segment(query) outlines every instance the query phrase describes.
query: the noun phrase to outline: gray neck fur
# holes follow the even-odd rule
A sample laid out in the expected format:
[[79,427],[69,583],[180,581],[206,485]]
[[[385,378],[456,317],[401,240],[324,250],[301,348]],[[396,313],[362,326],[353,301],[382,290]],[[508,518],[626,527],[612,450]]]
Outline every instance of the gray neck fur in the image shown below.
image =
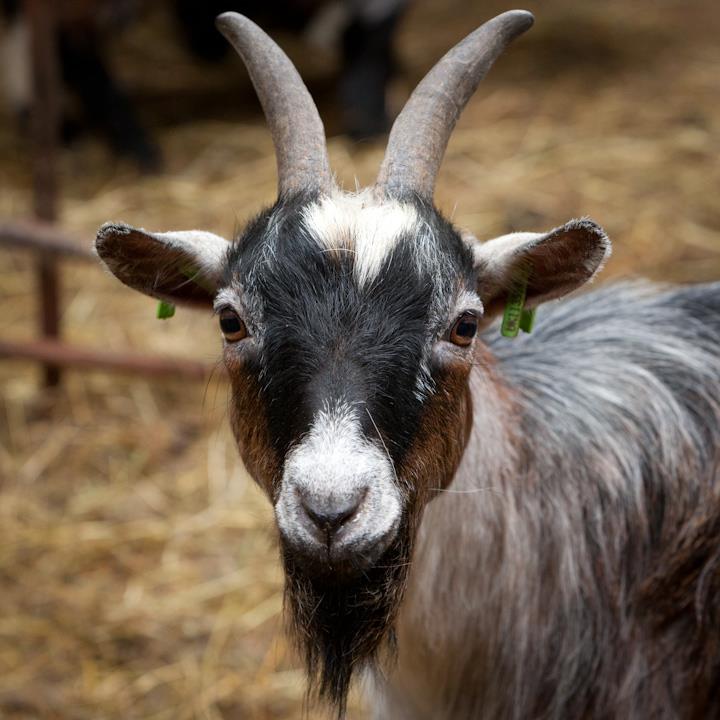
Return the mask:
[[[453,485],[426,508],[398,630],[399,662],[389,684],[380,683],[388,716],[461,720],[465,718],[704,718],[719,676],[718,655],[703,659],[710,647],[695,630],[718,603],[699,585],[711,570],[717,588],[720,557],[720,527],[704,555],[698,549],[709,517],[718,517],[720,470],[720,285],[661,292],[642,284],[609,287],[541,311],[542,320],[533,335],[508,342],[493,328],[486,338],[498,366],[477,366],[471,379],[476,419],[469,444]],[[667,618],[658,611],[663,585],[687,587],[678,617]],[[695,641],[692,652],[677,652]],[[668,576],[674,566],[682,577]]]

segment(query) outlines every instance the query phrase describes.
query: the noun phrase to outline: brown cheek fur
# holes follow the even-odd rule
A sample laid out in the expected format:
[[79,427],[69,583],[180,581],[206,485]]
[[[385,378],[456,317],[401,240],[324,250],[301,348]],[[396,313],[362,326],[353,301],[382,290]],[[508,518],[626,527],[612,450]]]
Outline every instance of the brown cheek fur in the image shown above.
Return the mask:
[[472,363],[469,357],[457,354],[446,359],[441,373],[436,379],[436,392],[427,402],[415,439],[399,470],[399,475],[412,487],[419,507],[423,506],[435,491],[446,488],[452,480],[465,448],[472,425],[472,406],[468,384],[468,377]]
[[259,384],[253,374],[246,369],[242,363],[226,356],[226,364],[231,382],[231,408],[230,421],[240,454],[248,471],[253,478],[265,491],[274,504],[278,490],[281,473],[281,460],[277,455],[270,441],[267,418],[261,396]]

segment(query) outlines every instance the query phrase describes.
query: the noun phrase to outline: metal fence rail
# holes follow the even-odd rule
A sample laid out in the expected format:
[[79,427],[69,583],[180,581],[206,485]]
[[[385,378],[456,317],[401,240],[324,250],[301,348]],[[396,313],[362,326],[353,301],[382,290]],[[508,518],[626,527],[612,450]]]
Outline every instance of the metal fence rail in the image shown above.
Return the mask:
[[[74,346],[61,342],[59,327],[57,335],[45,335],[39,339],[23,342],[0,340],[0,358],[37,361],[47,368],[54,368],[58,371],[65,367],[99,370],[159,377],[168,375],[183,376],[191,379],[202,380],[208,377],[214,366],[196,361],[122,352],[111,352]],[[17,248],[36,253],[43,258],[58,261],[63,257],[86,261],[94,261],[95,257],[88,245],[84,244],[62,232],[49,223],[37,221],[22,222],[0,222],[0,246]],[[60,296],[58,292],[55,310],[59,313]]]
[[60,100],[59,71],[57,57],[56,13],[59,4],[53,0],[24,0],[23,6],[30,28],[33,76],[32,135],[33,191],[35,220],[18,222],[0,220],[0,246],[19,248],[36,254],[36,277],[39,306],[39,339],[23,342],[0,340],[0,358],[37,361],[43,366],[45,386],[58,385],[61,379],[61,368],[69,367],[156,376],[177,375],[199,380],[207,378],[214,366],[195,361],[126,353],[116,353],[73,346],[62,342],[60,321],[61,295],[59,265],[62,258],[93,260],[94,255],[89,245],[67,235],[55,226],[59,201],[56,163]]

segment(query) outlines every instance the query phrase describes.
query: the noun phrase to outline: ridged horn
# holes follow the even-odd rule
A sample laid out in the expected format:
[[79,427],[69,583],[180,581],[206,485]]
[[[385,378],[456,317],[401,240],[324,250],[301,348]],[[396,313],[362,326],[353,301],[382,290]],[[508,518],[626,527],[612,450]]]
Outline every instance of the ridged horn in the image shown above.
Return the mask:
[[416,88],[393,125],[385,154],[376,183],[376,191],[387,197],[400,197],[416,194],[428,200],[432,199],[438,171],[451,134],[462,111],[481,81],[495,61],[511,41],[531,27],[535,19],[529,11],[513,10],[502,14],[485,23],[454,47],[433,67]]
[[216,26],[238,53],[245,64],[260,101],[269,126],[276,153],[279,198],[299,193],[327,192],[334,186],[329,164],[324,128],[315,104],[292,62],[277,44],[251,20],[237,13],[227,12],[217,16]]

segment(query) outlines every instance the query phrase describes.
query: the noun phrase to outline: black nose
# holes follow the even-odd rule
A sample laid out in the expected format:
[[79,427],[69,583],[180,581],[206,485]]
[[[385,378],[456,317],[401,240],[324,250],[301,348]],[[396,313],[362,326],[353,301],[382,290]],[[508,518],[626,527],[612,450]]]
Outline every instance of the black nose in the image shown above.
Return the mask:
[[302,506],[307,516],[318,529],[330,539],[342,526],[355,516],[368,489],[363,488],[352,494],[331,498],[312,495],[306,496],[301,499]]

